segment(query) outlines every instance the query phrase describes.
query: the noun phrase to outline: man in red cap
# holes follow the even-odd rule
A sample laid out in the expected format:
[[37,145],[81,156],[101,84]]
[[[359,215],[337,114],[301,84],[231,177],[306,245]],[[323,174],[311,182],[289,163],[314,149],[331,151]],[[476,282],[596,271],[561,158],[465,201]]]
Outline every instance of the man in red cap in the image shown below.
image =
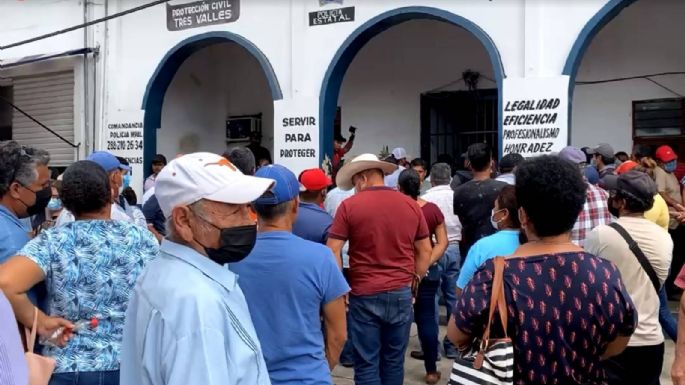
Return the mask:
[[299,213],[293,227],[293,233],[298,236],[304,239],[322,244],[326,244],[328,236],[328,231],[331,226],[333,218],[323,208],[323,204],[325,200],[328,187],[332,184],[331,180],[321,169],[316,168],[303,171],[298,178],[301,186],[300,191]]
[[655,156],[658,166],[655,170],[655,178],[658,191],[668,205],[670,218],[669,225],[669,232],[674,242],[673,259],[671,267],[671,272],[666,283],[666,288],[670,296],[672,296],[680,291],[674,284],[674,279],[685,263],[685,220],[685,208],[679,182],[674,174],[677,164],[678,157],[670,146],[662,145],[656,151]]

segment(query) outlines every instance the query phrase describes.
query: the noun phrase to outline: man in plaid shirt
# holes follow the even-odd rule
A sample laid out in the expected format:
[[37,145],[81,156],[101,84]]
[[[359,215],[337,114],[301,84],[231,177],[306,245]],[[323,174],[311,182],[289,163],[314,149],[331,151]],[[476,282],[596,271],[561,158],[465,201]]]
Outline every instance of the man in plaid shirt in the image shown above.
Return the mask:
[[[585,242],[586,236],[597,226],[610,223],[614,220],[609,211],[608,206],[608,193],[604,190],[587,182],[586,201],[579,215],[571,234],[572,242],[583,248]],[[571,146],[567,146],[559,154],[560,157],[578,165],[580,170],[584,170],[587,165],[586,155],[579,149]]]

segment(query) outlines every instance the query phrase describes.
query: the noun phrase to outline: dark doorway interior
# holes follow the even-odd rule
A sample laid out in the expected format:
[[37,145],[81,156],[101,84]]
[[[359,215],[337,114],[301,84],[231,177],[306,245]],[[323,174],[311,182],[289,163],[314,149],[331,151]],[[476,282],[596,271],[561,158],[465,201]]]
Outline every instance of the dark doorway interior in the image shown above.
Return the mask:
[[10,86],[0,86],[0,141],[8,140],[12,140],[12,127],[13,109],[11,105],[3,101],[4,100],[12,102],[13,98],[13,88]]
[[421,157],[434,163],[440,154],[449,154],[459,163],[460,155],[467,151],[468,146],[474,143],[483,142],[490,144],[493,148],[495,154],[499,154],[498,143],[498,95],[497,88],[471,91],[452,91],[421,94]]

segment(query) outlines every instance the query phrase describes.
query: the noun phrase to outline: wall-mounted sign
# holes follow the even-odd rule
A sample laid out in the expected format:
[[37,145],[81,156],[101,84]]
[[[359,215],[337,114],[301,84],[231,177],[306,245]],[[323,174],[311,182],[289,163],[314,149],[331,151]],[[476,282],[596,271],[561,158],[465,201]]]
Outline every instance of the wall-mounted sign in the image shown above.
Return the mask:
[[311,26],[324,25],[345,22],[349,22],[354,21],[355,15],[355,7],[343,7],[345,8],[332,9],[310,12],[309,15],[309,25]]
[[208,0],[172,5],[167,3],[166,7],[167,19],[167,29],[170,31],[175,31],[211,25],[228,23],[236,21],[240,15],[240,0]]
[[142,197],[143,191],[144,174],[143,157],[143,111],[138,110],[134,111],[120,111],[108,114],[107,121],[101,140],[101,145],[100,150],[104,150],[113,154],[127,159],[131,167],[131,185],[138,197]]
[[319,0],[319,4],[320,6],[324,6],[330,4],[337,4],[341,5],[343,4],[343,0]]
[[318,99],[299,99],[297,100],[279,100],[274,103],[274,163],[287,167],[297,175],[305,169],[318,167],[319,159],[319,124],[318,120],[319,108]]
[[568,92],[569,76],[560,76],[549,78],[508,78],[504,80],[503,89],[503,111],[502,154],[518,153],[526,157],[538,156],[558,152],[568,145]]

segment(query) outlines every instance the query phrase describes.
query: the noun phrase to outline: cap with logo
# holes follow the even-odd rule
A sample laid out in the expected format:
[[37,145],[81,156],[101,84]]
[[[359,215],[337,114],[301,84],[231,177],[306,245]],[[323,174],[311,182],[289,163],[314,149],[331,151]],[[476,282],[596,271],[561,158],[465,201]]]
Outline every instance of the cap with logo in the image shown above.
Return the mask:
[[295,199],[299,195],[300,189],[300,184],[292,171],[281,165],[270,165],[259,168],[254,176],[271,179],[276,182],[270,193],[260,197],[254,201],[254,204],[261,205],[275,205]]
[[571,162],[577,164],[587,163],[587,158],[584,152],[576,147],[571,146],[567,146],[560,151],[558,155],[561,158]]
[[299,182],[301,185],[300,191],[315,191],[322,190],[332,185],[332,181],[321,169],[317,168],[304,170],[299,177]]
[[392,149],[392,153],[393,157],[398,160],[401,159],[406,159],[407,155],[407,153],[405,149],[401,147],[400,147]]
[[661,146],[656,150],[655,157],[662,162],[667,163],[677,159],[677,156],[671,147],[667,145],[662,145],[664,146]]
[[155,193],[161,209],[165,217],[169,217],[174,207],[188,205],[203,199],[232,204],[244,204],[252,202],[266,192],[273,184],[272,180],[243,175],[231,162],[215,153],[193,153],[184,155],[173,160],[160,172],[156,180]]
[[96,163],[100,165],[108,174],[116,169],[125,170],[130,170],[130,167],[121,163],[114,155],[106,151],[95,151],[85,159]]
[[613,158],[615,154],[614,150],[612,146],[606,143],[600,143],[595,147],[589,150],[588,149],[588,154],[597,154],[602,156],[606,158]]

